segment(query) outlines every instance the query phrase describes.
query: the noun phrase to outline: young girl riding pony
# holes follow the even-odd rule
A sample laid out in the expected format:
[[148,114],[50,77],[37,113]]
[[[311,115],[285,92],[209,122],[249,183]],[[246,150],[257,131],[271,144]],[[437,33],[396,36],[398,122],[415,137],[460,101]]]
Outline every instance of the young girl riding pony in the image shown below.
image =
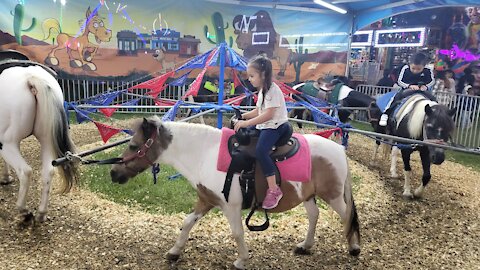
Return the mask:
[[235,124],[234,128],[236,132],[241,128],[253,126],[260,131],[256,149],[256,157],[259,161],[260,165],[268,183],[268,190],[262,206],[265,209],[272,209],[276,207],[283,195],[282,191],[276,182],[275,169],[274,161],[270,158],[269,154],[272,148],[279,139],[289,131],[289,126],[286,106],[283,94],[278,85],[272,82],[272,63],[265,55],[258,55],[251,59],[247,67],[248,78],[252,85],[259,90],[258,98],[255,109],[242,115],[243,120],[238,120]]

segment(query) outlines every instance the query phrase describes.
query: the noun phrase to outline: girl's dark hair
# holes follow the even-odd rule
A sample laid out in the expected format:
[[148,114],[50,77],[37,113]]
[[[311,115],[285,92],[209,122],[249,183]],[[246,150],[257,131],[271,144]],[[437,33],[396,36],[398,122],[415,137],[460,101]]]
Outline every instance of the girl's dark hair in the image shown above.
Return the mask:
[[413,58],[413,64],[416,65],[420,65],[425,66],[429,61],[428,57],[423,53],[419,52],[420,53],[416,53]]
[[264,82],[262,89],[264,95],[267,93],[270,88],[272,84],[272,65],[271,60],[267,58],[266,54],[259,54],[250,59],[248,65],[256,70],[261,74],[263,74]]

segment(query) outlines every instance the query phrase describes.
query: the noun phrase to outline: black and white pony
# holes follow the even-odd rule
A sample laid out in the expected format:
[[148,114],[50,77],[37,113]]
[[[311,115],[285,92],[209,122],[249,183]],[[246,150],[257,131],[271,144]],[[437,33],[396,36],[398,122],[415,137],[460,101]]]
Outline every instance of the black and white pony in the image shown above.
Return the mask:
[[[419,140],[438,143],[442,144],[447,142],[453,133],[455,125],[452,117],[456,111],[450,110],[445,106],[440,104],[425,97],[424,95],[413,92],[413,95],[407,96],[393,113],[394,126],[389,129],[392,135]],[[431,163],[438,165],[442,164],[445,159],[444,149],[430,146],[417,146],[413,148],[407,147],[402,147],[401,152],[404,168],[404,172],[405,182],[403,195],[410,198],[422,196],[425,188],[431,179],[430,168]],[[422,182],[412,195],[411,188],[411,172],[410,157],[413,151],[419,151],[423,169]],[[393,177],[397,177],[396,166],[396,161],[398,148],[394,147],[392,151],[391,166],[390,170]]]
[[[340,107],[348,107],[369,108],[368,113],[369,120],[375,130],[384,133],[384,128],[379,126],[378,125],[378,120],[381,114],[381,112],[375,104],[375,99],[372,97],[361,92],[355,90],[346,85],[344,80],[336,78],[331,83],[322,85],[319,89],[320,96],[328,97],[334,94],[334,98],[326,98],[324,102],[330,101],[331,105],[337,105]],[[293,109],[290,115],[294,118],[312,121],[313,118],[307,109]],[[354,109],[344,109],[340,108],[338,111],[338,117],[341,122],[345,123],[349,121],[349,118]],[[302,92],[302,87],[305,83],[294,86],[293,88],[301,92]],[[308,101],[308,99],[294,96],[295,100]],[[299,128],[302,128],[302,124],[298,122]],[[335,89],[337,89],[333,94],[331,91]],[[333,115],[333,111],[329,113]]]

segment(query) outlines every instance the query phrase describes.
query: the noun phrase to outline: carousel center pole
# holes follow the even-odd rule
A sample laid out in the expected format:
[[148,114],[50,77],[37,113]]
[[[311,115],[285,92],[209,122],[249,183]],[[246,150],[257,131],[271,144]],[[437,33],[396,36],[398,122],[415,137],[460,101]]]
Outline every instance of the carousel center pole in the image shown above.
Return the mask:
[[[219,82],[218,101],[218,105],[221,106],[223,105],[224,95],[224,82],[225,62],[225,55],[227,43],[221,43],[219,47],[220,53],[219,51],[220,64],[219,62],[220,67],[219,76]],[[223,125],[223,114],[221,110],[218,110],[217,115],[217,128],[221,129]]]

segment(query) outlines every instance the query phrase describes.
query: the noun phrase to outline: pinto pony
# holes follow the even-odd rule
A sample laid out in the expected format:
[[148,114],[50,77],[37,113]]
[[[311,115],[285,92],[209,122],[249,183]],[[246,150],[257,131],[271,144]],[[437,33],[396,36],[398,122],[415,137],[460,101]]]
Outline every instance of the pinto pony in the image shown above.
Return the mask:
[[[20,150],[20,143],[24,138],[34,135],[42,145],[40,155],[42,162],[42,168],[41,175],[43,184],[39,206],[35,220],[42,223],[46,218],[51,181],[54,174],[53,159],[65,156],[66,152],[74,152],[74,146],[69,136],[67,119],[63,106],[63,96],[62,91],[55,77],[43,68],[35,65],[26,67],[11,67],[4,70],[0,75],[0,97],[0,150],[0,154],[7,164],[14,169],[18,177],[20,184],[18,195],[17,206],[22,222],[29,222],[33,216],[26,207],[27,195],[33,173],[32,169],[21,155]],[[63,190],[68,191],[72,186],[76,178],[76,171],[74,165],[70,164],[60,167],[64,186]],[[4,177],[6,182],[11,181],[8,172],[8,166],[4,166]]]
[[[244,238],[244,234],[241,217],[242,197],[238,176],[234,177],[227,203],[222,192],[226,176],[225,172],[218,171],[216,166],[219,153],[222,131],[209,126],[189,123],[169,122],[162,123],[156,116],[139,122],[134,128],[135,133],[122,156],[124,163],[113,165],[110,173],[113,182],[124,183],[148,168],[155,162],[168,164],[176,168],[191,184],[197,190],[198,200],[193,212],[187,216],[183,224],[181,232],[175,244],[169,251],[166,257],[170,260],[177,260],[185,246],[190,231],[198,220],[214,207],[220,208],[229,221],[231,230],[238,247],[239,258],[233,263],[236,269],[244,269],[249,256],[247,247]],[[288,210],[303,202],[308,215],[309,225],[306,239],[297,245],[296,253],[307,253],[314,244],[315,229],[319,213],[315,198],[320,197],[332,207],[340,216],[344,224],[350,254],[357,256],[360,251],[360,242],[359,223],[352,194],[350,173],[344,148],[340,145],[316,135],[304,135],[310,148],[312,164],[311,180],[307,182],[300,182],[282,181],[281,186],[284,196],[277,207],[270,212],[280,212]],[[192,157],[202,157],[203,162],[192,162]]]
[[[45,63],[52,66],[59,66],[59,60],[54,54],[59,50],[66,49],[70,60],[70,66],[74,68],[82,68],[87,71],[94,71],[98,69],[92,61],[99,47],[98,45],[94,44],[89,41],[89,34],[93,34],[97,43],[105,42],[109,42],[112,36],[112,31],[106,28],[102,19],[95,11],[95,9],[93,14],[88,6],[82,35],[78,37],[74,37],[62,32],[59,22],[55,19],[51,18],[46,20],[42,23],[42,28],[45,36],[44,40],[48,39],[53,32],[57,32],[58,34],[56,38],[57,46],[52,49],[45,60]],[[78,51],[79,57],[77,58],[72,55],[72,51]]]
[[[445,106],[430,100],[419,93],[406,97],[393,117],[395,118],[395,124],[391,133],[396,136],[440,143],[445,143],[451,138],[455,125],[452,117],[456,110],[450,110]],[[408,197],[422,197],[425,188],[431,179],[430,169],[431,163],[438,165],[442,164],[445,159],[444,149],[430,146],[418,146],[413,149],[405,148],[401,149],[402,158],[404,166],[404,176],[405,180],[403,196]],[[422,182],[412,195],[410,186],[411,178],[410,156],[415,150],[419,151],[423,169]],[[397,177],[396,166],[396,152],[398,148],[394,147],[392,152],[391,165],[390,171],[393,177]]]

